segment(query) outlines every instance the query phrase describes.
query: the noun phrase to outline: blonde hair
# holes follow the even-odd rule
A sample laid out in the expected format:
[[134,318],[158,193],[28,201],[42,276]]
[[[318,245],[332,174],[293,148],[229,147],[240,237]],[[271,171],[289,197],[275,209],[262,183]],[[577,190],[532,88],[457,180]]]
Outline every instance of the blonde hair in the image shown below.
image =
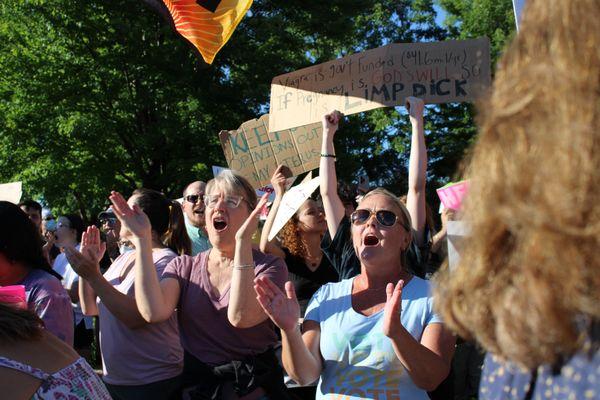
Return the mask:
[[407,227],[410,233],[412,233],[411,225],[412,226],[411,218],[410,214],[407,209],[404,201],[386,189],[379,187],[370,191],[363,196],[360,200],[359,205],[366,199],[374,195],[381,195],[385,196],[389,198],[396,204],[397,208],[401,211],[402,218],[402,224]]
[[473,337],[488,351],[529,368],[556,361],[562,356],[571,354],[579,349],[585,336],[584,326],[600,316],[600,262],[598,256],[600,245],[600,22],[600,3],[596,0],[535,0],[527,3],[521,30],[500,62],[492,92],[481,112],[480,132],[467,173],[471,180],[470,192],[466,202],[465,217],[471,225],[471,237],[465,244],[459,266],[450,273],[447,269],[439,275],[436,293],[436,305],[449,326],[465,337]]

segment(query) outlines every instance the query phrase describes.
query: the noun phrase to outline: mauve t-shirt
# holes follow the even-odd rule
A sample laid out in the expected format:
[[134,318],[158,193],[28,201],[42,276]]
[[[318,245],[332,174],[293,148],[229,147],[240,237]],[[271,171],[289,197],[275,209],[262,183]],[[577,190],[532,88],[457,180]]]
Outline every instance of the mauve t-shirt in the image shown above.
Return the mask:
[[[136,329],[130,329],[107,309],[98,297],[100,328],[100,344],[103,362],[104,379],[107,383],[115,385],[141,385],[172,378],[182,373],[183,367],[183,352],[180,342],[175,312],[168,320],[158,323],[145,325]],[[135,260],[136,253],[132,251],[118,256],[104,275],[105,279],[120,292],[135,299],[134,284],[135,271],[133,267]],[[165,248],[152,250],[153,260],[158,276],[161,277],[166,265],[177,255],[172,250]],[[125,278],[120,280],[128,266],[130,268]]]
[[22,280],[16,284],[25,286],[27,302],[29,309],[37,315],[44,323],[47,330],[71,346],[73,345],[74,333],[73,312],[69,295],[62,285],[58,278],[43,270],[39,269],[32,269],[28,275]]
[[[210,249],[195,256],[181,256],[174,259],[167,265],[162,278],[173,278],[178,280],[180,287],[180,295],[177,307],[181,340],[184,349],[202,362],[211,366],[220,365],[235,360],[242,360],[247,356],[260,354],[278,342],[274,327],[270,319],[250,328],[236,328],[231,325],[227,317],[227,310],[230,292],[228,287],[218,298],[214,293],[208,277],[207,264]],[[266,276],[283,290],[288,274],[285,262],[280,258],[264,254],[257,250],[253,250],[253,258],[255,265],[255,276]]]

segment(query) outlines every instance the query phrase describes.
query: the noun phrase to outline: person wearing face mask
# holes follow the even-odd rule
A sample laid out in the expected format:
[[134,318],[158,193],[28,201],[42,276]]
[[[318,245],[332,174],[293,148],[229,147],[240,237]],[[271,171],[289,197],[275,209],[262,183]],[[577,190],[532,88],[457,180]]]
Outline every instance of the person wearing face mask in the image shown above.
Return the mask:
[[319,379],[316,399],[332,398],[343,395],[345,399],[400,398],[412,399],[428,399],[426,391],[435,389],[448,375],[455,339],[444,327],[439,317],[433,310],[433,303],[428,282],[411,274],[406,267],[406,254],[412,240],[411,219],[410,213],[397,197],[384,189],[378,188],[366,194],[350,217],[352,243],[361,267],[360,275],[335,283],[328,283],[317,291],[309,304],[300,330],[297,323],[300,312],[293,285],[287,281],[284,292],[265,277],[257,277],[255,288],[261,306],[282,332],[282,360],[287,373],[300,384],[308,384]]
[[[70,246],[65,252],[74,269],[81,277],[80,294],[85,315],[99,315],[100,345],[103,362],[103,378],[111,395],[116,400],[143,399],[173,399],[179,396],[183,358],[175,313],[159,323],[150,324],[142,318],[136,307],[135,273],[134,266],[137,257],[135,251],[126,252],[118,256],[103,276],[99,264],[107,246],[101,242],[99,230],[91,225],[83,235],[81,252]],[[179,254],[190,254],[190,242],[185,230],[182,211],[178,203],[167,199],[162,193],[148,189],[136,189],[125,205],[144,211],[148,219],[149,261],[154,277],[160,276],[168,263]],[[122,224],[119,234],[122,240],[132,240],[133,234],[128,225]]]
[[184,213],[187,232],[192,244],[192,257],[210,248],[210,243],[206,234],[205,219],[205,206],[203,200],[207,183],[200,181],[195,181],[186,186],[183,192],[183,199],[182,208]]
[[93,339],[93,322],[92,318],[84,316],[79,299],[79,294],[78,290],[79,282],[79,278],[68,261],[64,249],[68,247],[74,247],[79,249],[81,236],[84,230],[84,224],[82,219],[77,215],[71,214],[58,217],[56,230],[54,233],[55,241],[55,245],[64,251],[56,257],[53,264],[53,269],[63,277],[62,284],[69,294],[72,303],[75,325],[74,348],[78,350],[88,348]]
[[337,282],[340,278],[321,250],[321,241],[327,227],[322,207],[314,200],[309,198],[300,206],[298,210],[284,226],[279,234],[281,241],[281,247],[275,239],[269,241],[268,237],[286,189],[286,181],[285,166],[279,166],[271,179],[271,183],[275,191],[275,198],[267,219],[262,230],[260,245],[261,251],[283,258],[288,268],[289,279],[293,282],[301,308],[301,316],[303,316],[309,300],[320,286],[329,282]]
[[130,207],[119,193],[115,193],[110,197],[117,216],[131,233],[136,248],[135,283],[136,301],[140,314],[147,322],[156,323],[170,318],[176,309],[182,344],[185,352],[184,363],[184,398],[242,399],[246,400],[265,399],[287,399],[282,372],[272,348],[277,342],[277,336],[273,325],[258,303],[253,288],[254,276],[266,276],[282,288],[287,276],[287,268],[280,258],[264,254],[252,248],[252,235],[257,230],[260,211],[267,201],[267,194],[257,202],[255,191],[244,178],[230,171],[224,171],[207,184],[205,198],[207,232],[212,248],[193,257],[180,255],[169,263],[160,279],[153,270],[150,256],[151,232],[148,217],[139,207]]

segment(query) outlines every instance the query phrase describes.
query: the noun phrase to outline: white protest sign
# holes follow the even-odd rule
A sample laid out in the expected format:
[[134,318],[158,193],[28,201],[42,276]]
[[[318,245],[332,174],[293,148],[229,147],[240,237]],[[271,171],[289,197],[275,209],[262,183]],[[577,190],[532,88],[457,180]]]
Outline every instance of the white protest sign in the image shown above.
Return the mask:
[[318,177],[311,179],[312,174],[309,173],[305,179],[299,184],[293,187],[284,194],[271,229],[269,233],[268,239],[270,242],[293,216],[303,203],[307,200],[320,184],[320,178]]
[[16,204],[20,202],[22,194],[22,182],[11,182],[13,183],[0,184],[0,201],[7,201]]
[[450,271],[452,271],[457,267],[460,259],[460,253],[467,237],[470,233],[470,227],[463,221],[447,221],[447,226],[448,259]]

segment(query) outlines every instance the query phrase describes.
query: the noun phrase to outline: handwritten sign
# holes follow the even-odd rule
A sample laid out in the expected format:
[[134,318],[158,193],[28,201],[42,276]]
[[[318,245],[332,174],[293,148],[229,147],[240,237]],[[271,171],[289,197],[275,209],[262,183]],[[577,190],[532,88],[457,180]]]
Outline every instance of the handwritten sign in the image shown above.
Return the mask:
[[468,191],[469,181],[467,180],[454,183],[450,183],[436,190],[441,202],[445,208],[450,209],[456,210],[460,210],[463,202],[464,198]]
[[285,165],[291,169],[293,177],[319,167],[320,150],[322,139],[322,127],[321,122],[299,127],[272,132],[268,132],[269,120],[269,115],[264,115],[257,119],[253,119],[242,124],[239,129],[231,131],[221,131],[219,135],[221,143],[229,168],[237,172],[249,180],[253,187],[257,189],[269,185],[271,177],[278,165]]
[[491,84],[489,38],[479,38],[474,40],[405,44],[392,44],[274,77],[271,88],[269,131],[277,131],[320,121],[323,115],[333,110],[338,110],[345,114],[352,114],[386,106],[404,105],[406,96],[422,97],[426,103],[439,103],[471,101]]
[[22,194],[22,182],[11,182],[13,183],[0,184],[0,201],[7,201],[15,204],[19,204]]
[[320,177],[313,178],[310,172],[301,183],[293,187],[284,194],[271,229],[268,236],[268,240],[271,241],[292,217],[305,201],[307,200],[320,184]]

